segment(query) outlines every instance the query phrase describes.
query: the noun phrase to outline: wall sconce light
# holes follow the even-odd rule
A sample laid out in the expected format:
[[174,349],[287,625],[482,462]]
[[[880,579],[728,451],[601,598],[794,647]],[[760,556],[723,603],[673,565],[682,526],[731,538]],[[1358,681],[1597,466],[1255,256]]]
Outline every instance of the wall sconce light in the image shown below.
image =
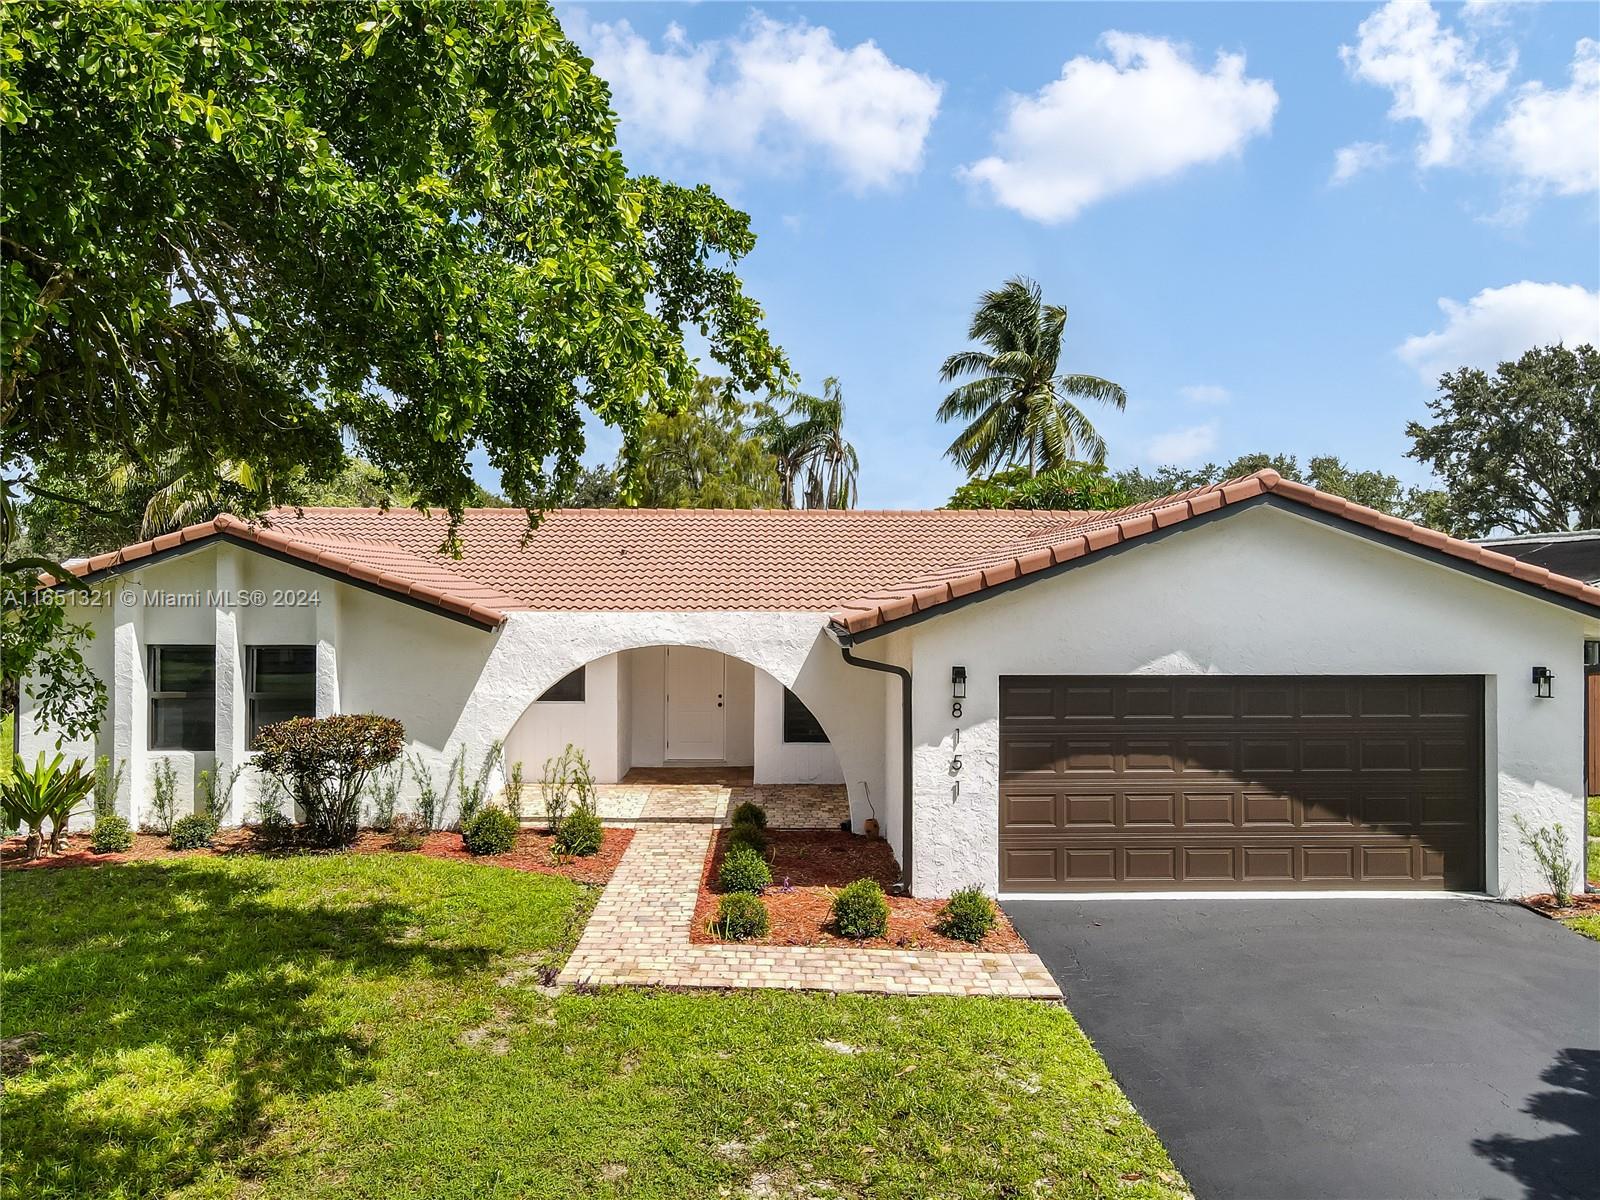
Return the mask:
[[1537,698],[1551,698],[1553,694],[1553,673],[1545,666],[1535,666],[1532,670],[1532,680]]
[[958,665],[953,667],[952,676],[953,698],[957,700],[964,699],[966,695],[966,686],[967,672],[964,666]]

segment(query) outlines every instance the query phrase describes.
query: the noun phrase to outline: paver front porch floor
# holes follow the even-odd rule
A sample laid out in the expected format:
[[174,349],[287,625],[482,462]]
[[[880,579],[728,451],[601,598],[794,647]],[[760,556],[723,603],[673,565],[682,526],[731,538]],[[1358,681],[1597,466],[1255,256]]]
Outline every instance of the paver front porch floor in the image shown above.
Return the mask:
[[[773,946],[695,945],[689,941],[702,866],[733,789],[711,785],[683,786],[682,792],[722,792],[722,796],[661,795],[662,788],[653,788],[641,807],[635,836],[558,981],[563,985],[627,985],[717,988],[777,988],[901,994],[990,995],[1059,1000],[1062,993],[1043,963],[1033,954]],[[658,810],[681,812],[697,804],[716,813],[697,820],[659,819]]]

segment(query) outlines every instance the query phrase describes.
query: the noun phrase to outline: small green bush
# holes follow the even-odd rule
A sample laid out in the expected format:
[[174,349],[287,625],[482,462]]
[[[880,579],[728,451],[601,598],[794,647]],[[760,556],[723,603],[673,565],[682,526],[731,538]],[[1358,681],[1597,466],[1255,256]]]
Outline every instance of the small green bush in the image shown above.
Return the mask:
[[509,813],[497,808],[481,808],[464,826],[462,832],[463,841],[467,850],[473,855],[496,855],[506,853],[513,848],[518,827],[517,823]]
[[217,821],[208,815],[195,814],[180,818],[172,824],[170,835],[170,847],[175,850],[189,850],[209,847],[217,834],[219,827]]
[[603,828],[600,818],[592,809],[580,807],[573,809],[562,821],[555,838],[555,848],[560,854],[581,857],[593,855],[600,850],[603,839]]
[[395,817],[391,825],[391,838],[390,843],[393,848],[404,851],[414,851],[421,848],[431,828],[428,817],[422,815],[410,814]]
[[722,937],[739,941],[766,936],[770,929],[770,919],[765,905],[759,897],[745,892],[735,892],[720,896],[716,920],[716,933]]
[[994,903],[977,885],[956,890],[948,899],[938,915],[936,926],[938,932],[948,937],[976,944],[995,928],[998,920]]
[[725,893],[743,892],[758,895],[772,883],[771,871],[764,857],[749,846],[737,845],[730,848],[724,855],[719,870],[718,879],[721,890]]
[[765,858],[768,848],[768,839],[762,827],[752,824],[741,823],[733,826],[728,838],[729,847],[745,846],[753,850]]
[[859,879],[845,886],[833,897],[832,914],[837,932],[844,937],[859,940],[885,936],[887,932],[889,911],[882,887],[873,879]]
[[764,829],[767,824],[767,815],[763,807],[752,801],[745,801],[734,808],[729,816],[732,825],[752,825]]
[[94,852],[99,854],[125,852],[131,849],[133,844],[133,835],[131,827],[123,817],[113,814],[99,818],[96,822],[91,837],[91,845]]

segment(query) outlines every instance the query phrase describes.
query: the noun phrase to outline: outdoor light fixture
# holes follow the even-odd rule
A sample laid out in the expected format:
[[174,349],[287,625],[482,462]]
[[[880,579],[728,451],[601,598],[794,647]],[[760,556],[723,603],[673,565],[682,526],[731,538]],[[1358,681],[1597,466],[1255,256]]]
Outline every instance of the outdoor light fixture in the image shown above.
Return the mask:
[[967,674],[965,666],[957,665],[952,669],[953,698],[957,700],[964,699],[966,695],[966,684]]
[[1553,694],[1552,686],[1553,680],[1553,673],[1545,666],[1535,666],[1532,670],[1532,681],[1535,687],[1537,698],[1551,698]]

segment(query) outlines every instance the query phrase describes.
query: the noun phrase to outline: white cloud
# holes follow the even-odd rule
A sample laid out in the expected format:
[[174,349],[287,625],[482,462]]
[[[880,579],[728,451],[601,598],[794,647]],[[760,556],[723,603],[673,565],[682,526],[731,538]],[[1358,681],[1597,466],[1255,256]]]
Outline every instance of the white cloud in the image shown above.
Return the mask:
[[1532,189],[1550,189],[1562,194],[1576,194],[1600,189],[1600,42],[1586,38],[1578,41],[1571,67],[1571,86],[1554,91],[1537,82],[1525,84],[1508,104],[1505,117],[1496,128],[1493,141],[1499,155]]
[[1215,422],[1168,431],[1151,439],[1146,448],[1147,459],[1155,463],[1171,463],[1179,465],[1188,465],[1196,462],[1214,450],[1218,443],[1218,430]]
[[1431,4],[1394,0],[1369,15],[1359,26],[1357,45],[1340,47],[1340,55],[1355,77],[1387,89],[1393,97],[1388,116],[1395,121],[1414,120],[1421,124],[1425,134],[1417,149],[1417,162],[1423,167],[1445,166],[1460,161],[1468,146],[1471,122],[1505,88],[1516,56],[1509,52],[1506,64],[1496,67],[1478,55],[1476,39],[1443,27]]
[[1336,150],[1334,169],[1329,181],[1331,185],[1342,185],[1360,174],[1387,164],[1393,158],[1388,146],[1381,142],[1355,142]]
[[1219,53],[1210,71],[1195,66],[1186,47],[1166,39],[1109,31],[1100,39],[1111,60],[1079,56],[1065,63],[1060,77],[1030,96],[1011,96],[1004,125],[996,135],[996,153],[962,169],[965,177],[987,187],[999,203],[1042,223],[1066,221],[1105,197],[1240,153],[1247,141],[1268,131],[1279,99],[1271,81],[1246,77],[1244,55]]
[[831,30],[799,20],[785,24],[757,12],[732,38],[694,43],[677,24],[670,26],[657,49],[625,20],[593,23],[577,11],[564,19],[569,34],[595,62],[597,73],[608,82],[624,131],[653,145],[747,165],[785,166],[816,157],[828,162],[855,188],[881,187],[920,169],[925,141],[939,106],[944,85],[893,61],[871,40],[846,48],[836,43]]
[[1178,390],[1185,399],[1198,404],[1213,405],[1226,403],[1230,398],[1230,393],[1225,387],[1211,384],[1186,385]]
[[1491,370],[1501,361],[1515,358],[1532,347],[1563,342],[1569,347],[1586,342],[1600,345],[1600,292],[1592,292],[1581,286],[1523,281],[1503,287],[1485,289],[1464,303],[1441,297],[1438,303],[1446,318],[1443,329],[1407,338],[1396,350],[1401,359],[1413,367],[1427,384],[1433,384],[1442,373],[1468,365]]

